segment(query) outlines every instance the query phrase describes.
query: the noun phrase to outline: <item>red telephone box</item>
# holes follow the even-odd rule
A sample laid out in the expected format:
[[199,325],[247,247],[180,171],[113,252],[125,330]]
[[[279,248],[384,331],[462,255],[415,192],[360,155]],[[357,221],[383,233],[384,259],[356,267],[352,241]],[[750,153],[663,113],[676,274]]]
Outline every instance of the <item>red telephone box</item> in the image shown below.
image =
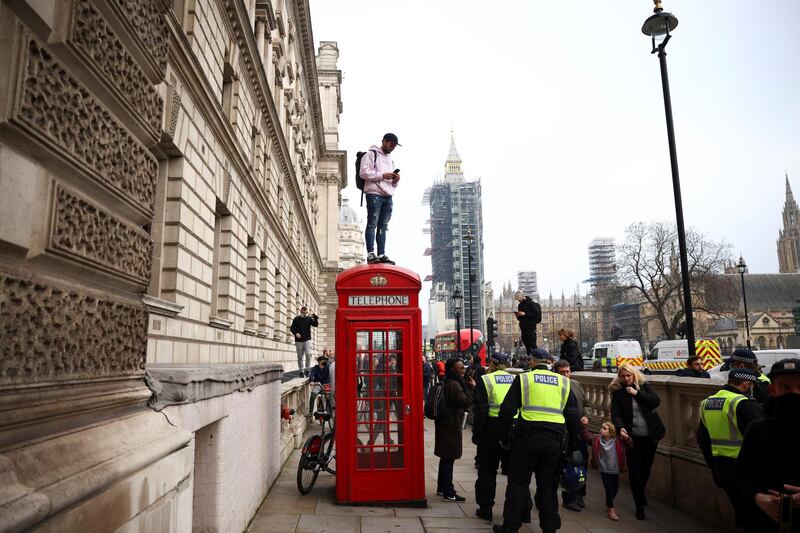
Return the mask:
[[378,264],[357,266],[340,273],[337,278],[338,308],[336,315],[336,450],[336,500],[343,504],[396,503],[425,506],[423,416],[421,312],[418,305],[418,296],[422,285],[416,273],[401,267]]

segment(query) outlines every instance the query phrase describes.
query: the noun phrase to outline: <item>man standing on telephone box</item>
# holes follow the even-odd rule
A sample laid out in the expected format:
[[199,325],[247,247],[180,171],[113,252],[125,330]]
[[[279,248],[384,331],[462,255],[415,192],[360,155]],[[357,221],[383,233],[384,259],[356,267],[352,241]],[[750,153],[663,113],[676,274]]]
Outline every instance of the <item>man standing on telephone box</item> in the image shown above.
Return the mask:
[[575,451],[572,458],[573,464],[583,464],[583,457],[579,450],[580,436],[580,415],[575,397],[571,390],[570,380],[549,370],[544,359],[544,352],[534,351],[532,355],[534,365],[532,371],[520,374],[514,380],[501,405],[499,413],[500,434],[506,435],[517,413],[519,417],[514,425],[508,481],[502,525],[495,525],[493,530],[497,533],[516,533],[522,525],[522,519],[528,505],[531,476],[535,473],[536,485],[536,496],[534,500],[539,511],[540,527],[544,533],[552,533],[561,527],[561,520],[558,512],[557,479],[563,450],[562,445],[566,431],[570,449]]
[[[390,155],[397,146],[401,146],[396,135],[392,133],[385,133],[380,147],[373,145],[362,158],[359,174],[364,181],[363,191],[366,197],[367,205],[367,223],[365,233],[365,237],[367,252],[367,263],[372,264],[379,263],[396,264],[385,254],[386,234],[392,211],[392,197],[400,179],[399,169],[396,169]],[[377,256],[375,252],[375,244],[377,240]]]
[[515,292],[515,300],[519,302],[518,306],[518,310],[514,313],[518,320],[523,344],[525,345],[526,352],[529,356],[536,347],[536,325],[542,321],[541,306],[535,302],[521,290]]

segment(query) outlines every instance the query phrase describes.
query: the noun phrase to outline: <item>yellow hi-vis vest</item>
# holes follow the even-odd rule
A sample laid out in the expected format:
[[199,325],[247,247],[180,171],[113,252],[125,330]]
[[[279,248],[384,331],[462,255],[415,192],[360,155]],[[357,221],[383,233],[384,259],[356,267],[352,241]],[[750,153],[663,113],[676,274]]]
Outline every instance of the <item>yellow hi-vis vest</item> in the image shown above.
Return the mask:
[[522,404],[521,415],[524,420],[534,422],[548,422],[561,424],[565,423],[563,412],[568,400],[570,389],[570,380],[560,375],[547,370],[538,369],[520,375]]
[[489,407],[488,416],[492,418],[498,417],[501,405],[505,397],[510,389],[513,382],[514,376],[511,374],[502,370],[497,371],[481,376],[487,392]]
[[759,374],[757,378],[758,380],[759,381],[760,381],[767,384],[771,384],[771,380],[765,375],[763,374]]
[[743,437],[737,426],[736,408],[739,402],[748,399],[745,395],[728,391],[723,389],[701,402],[701,419],[710,436],[712,455],[718,457],[738,458],[742,443]]

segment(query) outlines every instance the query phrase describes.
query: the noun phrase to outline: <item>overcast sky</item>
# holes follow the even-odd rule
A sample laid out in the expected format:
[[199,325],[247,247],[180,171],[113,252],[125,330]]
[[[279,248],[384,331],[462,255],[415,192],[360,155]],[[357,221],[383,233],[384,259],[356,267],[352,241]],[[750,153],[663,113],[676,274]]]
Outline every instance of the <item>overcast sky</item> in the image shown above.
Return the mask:
[[[379,142],[384,132],[396,132],[402,145],[392,155],[401,175],[387,241],[387,255],[424,276],[431,272],[430,258],[422,255],[430,240],[421,230],[429,214],[421,200],[424,190],[443,173],[452,129],[467,179],[482,179],[486,277],[497,292],[508,279],[516,286],[517,270],[537,270],[541,296],[571,294],[588,273],[587,244],[597,236],[623,237],[626,226],[636,221],[676,220],[658,62],[640,28],[652,11],[652,2],[627,0],[596,4],[573,1],[311,0],[314,39],[338,42],[343,77],[340,148],[348,151],[349,187],[343,192],[364,218],[352,170],[355,153]],[[785,170],[796,193],[800,188],[800,0],[701,2],[694,0],[667,0],[663,6],[680,19],[667,50],[686,225],[732,245],[735,256],[742,253],[752,272],[777,272],[776,243],[784,200]],[[429,284],[424,285],[421,303],[427,301]]]

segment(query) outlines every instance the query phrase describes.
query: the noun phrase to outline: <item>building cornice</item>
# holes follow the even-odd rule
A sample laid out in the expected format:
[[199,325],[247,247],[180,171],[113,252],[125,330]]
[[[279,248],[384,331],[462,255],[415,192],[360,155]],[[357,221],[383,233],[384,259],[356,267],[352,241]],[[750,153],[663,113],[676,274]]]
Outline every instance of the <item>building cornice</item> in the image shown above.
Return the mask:
[[[291,164],[291,156],[285,136],[277,133],[282,130],[278,113],[270,94],[266,73],[253,33],[245,22],[250,20],[243,0],[217,0],[226,13],[233,27],[233,32],[240,50],[240,60],[244,62],[257,101],[264,115],[269,117],[270,128],[269,132],[273,141],[279,148],[280,166],[289,183],[292,196],[300,207],[301,217],[310,241],[316,242],[313,227],[308,213],[301,201],[302,195],[297,177]],[[315,133],[319,136],[322,128],[318,89],[315,82],[309,84],[314,96],[310,100],[312,107],[316,129]],[[319,267],[323,264],[319,249],[314,245],[314,254]],[[304,62],[309,60],[303,52]],[[311,58],[315,58],[312,47]],[[317,142],[318,147],[320,142],[318,137]],[[317,111],[313,110],[315,104]],[[304,42],[307,36],[303,36]]]
[[[169,50],[169,60],[185,89],[190,95],[214,137],[224,149],[229,163],[235,167],[238,174],[266,219],[266,223],[277,230],[281,227],[277,214],[270,208],[266,193],[256,182],[249,164],[235,140],[233,128],[224,116],[220,103],[213,97],[214,93],[202,70],[187,38],[171,9],[166,15],[172,35]],[[317,283],[310,279],[306,270],[302,266],[301,260],[285,233],[276,230],[272,236],[280,241],[294,263],[299,266],[299,275],[316,291]],[[309,241],[313,244],[311,248],[319,269],[323,268],[323,262],[305,209],[301,209],[301,218],[305,223]],[[273,121],[271,131],[273,139],[280,144],[281,154],[284,158],[288,153],[284,138],[276,133],[274,117],[277,117],[271,97],[268,101],[272,110],[270,117]],[[291,176],[287,181],[296,186],[293,174],[283,159],[282,168],[285,176]],[[258,88],[252,87],[255,93],[259,92]],[[291,191],[296,199],[296,191]]]
[[308,0],[298,0],[290,3],[294,6],[297,22],[296,26],[302,45],[303,51],[302,55],[304,71],[309,92],[309,102],[314,119],[317,153],[321,154],[326,153],[323,121],[318,83],[319,81],[317,73],[312,24]]

